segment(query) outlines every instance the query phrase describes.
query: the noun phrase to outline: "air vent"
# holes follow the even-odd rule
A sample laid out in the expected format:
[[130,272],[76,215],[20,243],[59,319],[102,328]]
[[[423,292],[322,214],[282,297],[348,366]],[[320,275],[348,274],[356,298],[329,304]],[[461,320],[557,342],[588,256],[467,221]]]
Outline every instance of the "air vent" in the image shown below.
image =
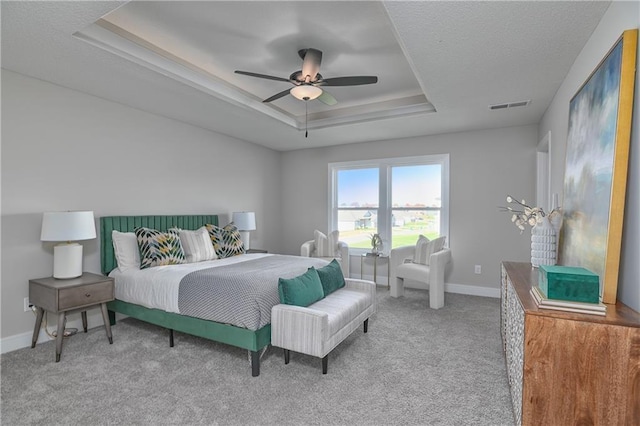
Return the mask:
[[530,104],[531,100],[527,100],[523,101],[520,101],[508,103],[489,105],[490,110],[508,109],[506,108],[522,107],[527,106]]

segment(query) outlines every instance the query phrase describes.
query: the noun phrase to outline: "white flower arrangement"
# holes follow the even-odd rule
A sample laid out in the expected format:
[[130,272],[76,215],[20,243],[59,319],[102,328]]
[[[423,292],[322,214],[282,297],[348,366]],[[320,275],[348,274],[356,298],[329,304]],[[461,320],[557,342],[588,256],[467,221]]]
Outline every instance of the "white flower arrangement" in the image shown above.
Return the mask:
[[554,209],[547,215],[541,207],[530,207],[523,198],[521,202],[509,195],[506,198],[507,203],[516,205],[515,208],[510,206],[504,207],[500,207],[501,211],[509,212],[512,213],[511,221],[517,226],[522,234],[526,224],[533,226],[542,222],[544,218],[557,212],[557,209]]

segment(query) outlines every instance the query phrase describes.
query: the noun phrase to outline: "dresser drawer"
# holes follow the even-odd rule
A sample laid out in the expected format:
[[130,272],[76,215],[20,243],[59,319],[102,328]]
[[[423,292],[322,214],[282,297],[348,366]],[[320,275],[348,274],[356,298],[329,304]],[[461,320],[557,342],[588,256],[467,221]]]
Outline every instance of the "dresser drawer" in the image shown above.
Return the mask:
[[113,281],[110,280],[99,283],[68,288],[60,289],[59,292],[58,310],[61,311],[73,309],[81,307],[110,301],[114,299],[114,290]]

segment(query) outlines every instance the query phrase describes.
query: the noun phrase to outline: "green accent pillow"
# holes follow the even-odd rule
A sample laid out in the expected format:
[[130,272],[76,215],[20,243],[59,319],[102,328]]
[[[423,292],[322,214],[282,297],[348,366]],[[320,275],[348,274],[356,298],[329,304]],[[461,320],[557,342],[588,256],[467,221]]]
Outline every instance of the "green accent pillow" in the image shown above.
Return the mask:
[[309,268],[306,273],[294,278],[289,279],[283,278],[279,278],[278,287],[281,303],[291,305],[305,307],[310,305],[324,297],[323,287],[317,272],[314,268]]
[[134,230],[136,236],[140,255],[140,269],[143,269],[156,266],[180,264],[185,263],[185,255],[177,232],[171,230],[164,232],[144,227],[139,227]]
[[334,258],[329,264],[321,268],[317,269],[317,272],[323,287],[324,295],[325,297],[335,291],[345,286],[345,282],[343,274],[340,265]]

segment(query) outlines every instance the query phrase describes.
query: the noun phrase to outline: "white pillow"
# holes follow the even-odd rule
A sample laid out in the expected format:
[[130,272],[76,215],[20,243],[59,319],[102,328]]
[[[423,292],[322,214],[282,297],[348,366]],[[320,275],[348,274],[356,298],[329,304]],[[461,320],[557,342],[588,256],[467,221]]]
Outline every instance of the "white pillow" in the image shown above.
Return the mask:
[[186,262],[191,263],[218,259],[218,257],[213,246],[212,241],[209,235],[207,228],[203,226],[195,231],[178,229],[181,244],[185,253]]
[[132,232],[125,232],[125,233],[114,230],[112,232],[112,241],[118,268],[122,272],[131,269],[140,269],[140,255],[136,235]]
[[315,244],[316,256],[321,257],[334,257],[338,250],[339,234],[338,230],[333,231],[328,236],[321,232],[315,229],[314,234],[314,240]]
[[416,247],[414,258],[414,263],[429,265],[430,256],[434,253],[441,251],[443,249],[446,237],[439,237],[435,239],[430,241],[426,236],[420,235]]

